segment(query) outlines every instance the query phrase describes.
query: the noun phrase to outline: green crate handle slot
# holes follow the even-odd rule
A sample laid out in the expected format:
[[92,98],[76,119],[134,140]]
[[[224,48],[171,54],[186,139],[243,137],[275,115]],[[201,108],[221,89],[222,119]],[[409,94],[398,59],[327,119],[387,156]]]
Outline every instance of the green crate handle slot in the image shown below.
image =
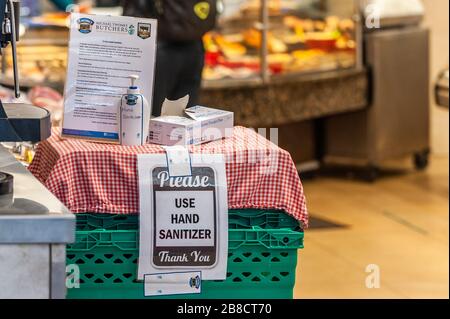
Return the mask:
[[[304,248],[303,245],[304,234],[287,229],[273,230],[262,229],[257,226],[249,230],[229,230],[229,247],[237,248],[243,245],[262,245],[267,248],[272,249],[284,249],[288,248],[295,249],[299,249]],[[110,231],[102,229],[97,231],[78,231],[76,235],[76,243],[68,246],[69,250],[73,248],[78,250],[89,251],[98,246],[113,246],[125,251],[130,250],[138,249],[139,235],[139,231]]]

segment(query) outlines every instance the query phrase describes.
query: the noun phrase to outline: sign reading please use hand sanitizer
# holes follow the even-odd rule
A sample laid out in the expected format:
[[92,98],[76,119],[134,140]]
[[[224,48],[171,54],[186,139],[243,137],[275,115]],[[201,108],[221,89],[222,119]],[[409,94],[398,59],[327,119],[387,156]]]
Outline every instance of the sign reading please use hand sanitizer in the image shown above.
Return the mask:
[[[143,279],[156,274],[167,274],[187,272],[201,272],[201,280],[225,280],[226,276],[228,248],[228,219],[227,188],[224,155],[210,154],[188,155],[192,157],[190,162],[191,170],[180,170],[169,167],[176,161],[165,155],[142,155],[138,157],[140,200],[140,252],[138,278]],[[182,176],[174,176],[172,172],[183,172]]]

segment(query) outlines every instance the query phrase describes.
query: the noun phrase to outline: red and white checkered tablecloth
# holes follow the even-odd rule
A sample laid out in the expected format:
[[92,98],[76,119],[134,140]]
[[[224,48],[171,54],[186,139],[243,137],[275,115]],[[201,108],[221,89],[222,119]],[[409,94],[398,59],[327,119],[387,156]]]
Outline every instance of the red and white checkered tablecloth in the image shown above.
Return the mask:
[[[59,129],[54,129],[51,138],[39,144],[34,160],[28,169],[74,213],[87,213],[135,214],[139,212],[138,178],[137,173],[137,154],[160,154],[165,152],[161,146],[149,144],[137,147],[128,147],[61,138]],[[290,154],[269,141],[261,135],[252,130],[241,127],[236,127],[232,138],[212,142],[198,146],[190,146],[190,153],[225,154],[228,189],[228,203],[230,209],[272,209],[283,210],[303,223],[305,229],[308,224],[308,214],[302,185]]]

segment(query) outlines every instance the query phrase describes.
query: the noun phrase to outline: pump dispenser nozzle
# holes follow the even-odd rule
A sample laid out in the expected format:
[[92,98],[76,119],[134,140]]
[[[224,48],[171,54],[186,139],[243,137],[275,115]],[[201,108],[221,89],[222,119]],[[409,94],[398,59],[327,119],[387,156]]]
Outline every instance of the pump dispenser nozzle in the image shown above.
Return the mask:
[[130,75],[129,77],[131,81],[131,85],[130,88],[135,89],[137,88],[136,83],[136,82],[139,78],[139,76],[137,75]]
[[139,76],[137,75],[130,75],[128,76],[131,82],[131,86],[128,89],[128,94],[140,94],[140,92],[139,88],[136,83],[136,82],[139,78]]

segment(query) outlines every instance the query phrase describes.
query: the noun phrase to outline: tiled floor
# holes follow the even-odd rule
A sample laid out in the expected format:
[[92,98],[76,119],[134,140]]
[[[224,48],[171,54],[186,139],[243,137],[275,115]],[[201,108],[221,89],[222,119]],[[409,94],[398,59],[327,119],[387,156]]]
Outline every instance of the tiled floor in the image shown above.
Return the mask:
[[[343,228],[313,229],[306,232],[306,248],[299,253],[299,263],[297,270],[296,298],[449,298],[449,159],[434,157],[429,169],[425,172],[416,172],[410,169],[400,173],[388,174],[372,185],[366,183],[341,177],[321,177],[304,183],[309,205],[309,209],[312,216],[348,226]],[[370,289],[366,287],[366,267],[373,264],[378,266],[380,271],[380,289]]]

